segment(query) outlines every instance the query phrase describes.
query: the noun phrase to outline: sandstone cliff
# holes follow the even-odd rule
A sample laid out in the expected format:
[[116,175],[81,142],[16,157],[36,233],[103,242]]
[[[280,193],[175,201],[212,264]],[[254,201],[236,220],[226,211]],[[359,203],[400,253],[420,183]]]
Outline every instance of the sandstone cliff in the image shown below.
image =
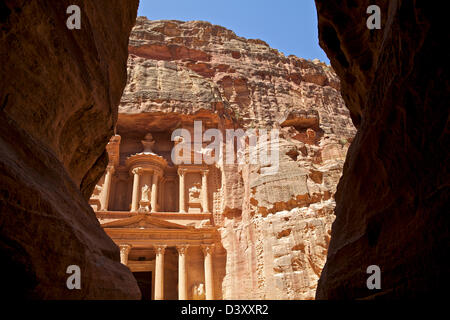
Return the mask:
[[[316,296],[322,299],[369,298],[442,297],[448,295],[449,225],[449,127],[449,92],[447,43],[449,39],[446,12],[434,2],[393,0],[377,2],[381,9],[382,26],[380,30],[367,30],[366,25],[366,9],[373,1],[345,1],[339,2],[316,0],[319,19],[320,42],[342,82],[342,93],[358,131],[348,153],[343,174],[336,193],[336,213],[326,265],[322,273]],[[381,270],[381,290],[368,290],[366,285],[368,265],[378,265]]]
[[346,152],[355,132],[348,113],[339,92],[340,85],[337,76],[330,67],[318,61],[310,61],[292,56],[287,57],[261,40],[245,39],[222,27],[199,21],[151,21],[139,16],[130,38],[128,66],[128,82],[119,107],[120,117],[117,130],[131,132],[175,130],[185,121],[204,120],[219,128],[274,128],[280,130],[280,164],[277,174],[266,175],[264,165],[220,165],[221,175],[216,178],[221,187],[214,197],[215,224],[220,227],[223,245],[226,251],[226,272],[220,296],[226,299],[313,299],[318,279],[326,257],[334,206],[333,194],[341,173]]
[[[113,132],[117,117],[117,108],[126,80],[126,67],[128,37],[136,16],[138,1],[11,1],[1,2],[0,31],[0,115],[2,125],[0,129],[0,226],[0,252],[3,274],[2,290],[10,296],[38,299],[123,298],[138,298],[140,293],[132,274],[119,261],[119,250],[101,228],[86,200],[103,172],[107,163],[106,145]],[[69,30],[66,26],[66,7],[75,3],[81,7],[81,30]],[[66,286],[66,270],[69,265],[78,265],[81,269],[81,290],[69,290]]]

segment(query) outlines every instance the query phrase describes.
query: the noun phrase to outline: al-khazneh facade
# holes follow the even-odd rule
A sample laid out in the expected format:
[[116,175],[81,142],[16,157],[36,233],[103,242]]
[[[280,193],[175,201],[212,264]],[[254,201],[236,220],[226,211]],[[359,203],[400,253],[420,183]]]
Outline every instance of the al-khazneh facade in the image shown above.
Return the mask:
[[224,275],[225,263],[224,252],[220,240],[220,236],[215,226],[212,211],[214,195],[220,187],[220,170],[213,165],[199,164],[187,164],[173,165],[170,152],[176,142],[171,141],[167,133],[154,133],[157,141],[149,131],[140,142],[134,137],[116,135],[112,137],[107,147],[109,158],[109,164],[104,175],[97,185],[91,197],[90,202],[102,226],[106,232],[120,248],[121,262],[129,267],[139,282],[144,299],[221,299],[221,281]]

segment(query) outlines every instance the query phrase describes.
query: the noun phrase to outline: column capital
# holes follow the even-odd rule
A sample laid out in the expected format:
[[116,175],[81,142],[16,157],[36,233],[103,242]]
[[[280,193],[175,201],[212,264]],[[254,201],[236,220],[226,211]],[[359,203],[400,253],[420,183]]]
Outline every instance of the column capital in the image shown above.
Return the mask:
[[125,265],[129,264],[128,263],[128,255],[132,246],[129,244],[119,244],[120,252],[120,262]]
[[121,244],[117,245],[119,246],[121,252],[124,252],[128,254],[132,247],[132,245],[128,244]]
[[137,167],[131,170],[133,171],[130,171],[134,174],[136,174],[141,175],[143,172],[143,168],[141,167]]
[[168,245],[154,245],[155,250],[157,254],[164,254],[165,250],[167,246]]
[[189,247],[189,245],[187,244],[184,244],[180,245],[176,245],[176,248],[179,254],[182,255],[186,254],[187,250]]
[[209,254],[213,254],[212,253],[214,249],[214,244],[202,244],[201,246],[200,244],[203,253],[205,256]]
[[106,171],[111,174],[114,174],[115,170],[115,169],[114,165],[109,165],[106,167]]
[[209,172],[209,169],[202,169],[201,172],[202,176],[207,176]]
[[188,169],[183,168],[179,168],[178,170],[178,174],[181,176],[184,176],[186,174],[187,170]]

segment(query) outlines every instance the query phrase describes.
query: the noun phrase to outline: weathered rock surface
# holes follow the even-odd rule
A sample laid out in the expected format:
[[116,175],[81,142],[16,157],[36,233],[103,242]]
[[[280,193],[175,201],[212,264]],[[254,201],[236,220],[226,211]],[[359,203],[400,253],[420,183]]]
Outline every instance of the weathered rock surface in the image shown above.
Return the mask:
[[[10,296],[38,299],[123,298],[138,298],[140,294],[134,277],[119,261],[119,250],[101,228],[87,200],[107,163],[105,147],[113,132],[117,117],[117,108],[126,80],[126,66],[128,37],[136,16],[138,1],[11,1],[1,2],[0,31],[0,115],[2,125],[0,130],[0,226],[0,252],[3,274],[2,290]],[[66,7],[75,3],[81,7],[81,30],[69,30],[66,26]],[[81,269],[81,290],[69,290],[66,286],[66,270],[69,265],[78,265]]]
[[[447,296],[449,282],[448,274],[450,222],[448,212],[450,195],[449,188],[449,91],[447,45],[449,38],[446,13],[433,2],[392,0],[376,2],[381,7],[382,29],[369,31],[366,27],[366,9],[373,1],[345,1],[339,2],[316,0],[319,19],[320,42],[342,82],[343,95],[358,131],[348,153],[343,174],[336,193],[336,219],[333,225],[327,261],[319,282],[316,298],[325,299],[425,297],[430,298]],[[381,270],[381,290],[368,290],[366,285],[368,265],[378,265]]]
[[222,27],[199,21],[150,21],[140,16],[131,34],[128,64],[128,81],[119,109],[118,132],[142,132],[143,127],[150,131],[176,130],[183,122],[206,119],[209,127],[228,128],[267,128],[280,130],[279,170],[276,174],[266,175],[264,165],[221,165],[221,188],[215,197],[213,211],[216,225],[221,227],[222,243],[227,252],[227,272],[222,287],[222,297],[226,299],[313,299],[317,280],[325,260],[334,207],[333,195],[342,170],[344,158],[355,131],[339,92],[339,80],[330,67],[318,61],[309,61],[293,56],[286,57],[260,40],[245,39]]

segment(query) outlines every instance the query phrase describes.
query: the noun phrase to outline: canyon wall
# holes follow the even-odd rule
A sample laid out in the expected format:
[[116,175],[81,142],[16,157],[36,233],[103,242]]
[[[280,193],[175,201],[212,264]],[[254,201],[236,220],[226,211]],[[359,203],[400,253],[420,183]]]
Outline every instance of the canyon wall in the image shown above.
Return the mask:
[[[81,299],[140,298],[140,293],[132,273],[119,262],[119,250],[101,228],[91,208],[86,201],[103,172],[108,161],[105,147],[114,130],[117,119],[117,108],[126,80],[126,67],[128,38],[137,13],[138,1],[39,1],[10,0],[1,2],[0,32],[0,116],[2,125],[0,129],[0,226],[0,257],[3,273],[2,290],[12,298],[51,299]],[[68,30],[66,8],[74,3],[81,8],[81,30]],[[81,290],[69,290],[66,285],[68,265],[78,265],[81,270]]]
[[152,21],[139,17],[129,39],[128,80],[119,108],[118,134],[126,133],[130,146],[143,139],[143,133],[171,132],[189,122],[200,119],[208,128],[231,129],[279,129],[279,167],[274,169],[263,163],[217,164],[219,174],[215,178],[219,188],[214,194],[214,223],[219,228],[226,253],[226,271],[220,296],[226,299],[313,299],[318,279],[326,257],[335,203],[333,197],[342,169],[347,149],[355,133],[349,114],[340,95],[340,83],[332,68],[319,61],[310,61],[292,56],[287,57],[261,40],[245,39],[222,27],[199,21]]
[[[336,192],[336,218],[333,226],[327,260],[318,285],[317,299],[391,298],[410,297],[442,298],[447,295],[449,250],[449,147],[449,92],[447,43],[449,39],[446,12],[434,2],[393,0],[375,2],[381,7],[381,30],[369,30],[366,26],[366,8],[374,2],[349,0],[338,3],[332,1],[316,0],[319,22],[320,44],[327,53],[336,72],[342,80],[342,94],[358,131],[347,155],[342,178]],[[377,264],[381,270],[381,290],[368,290],[366,267]]]

